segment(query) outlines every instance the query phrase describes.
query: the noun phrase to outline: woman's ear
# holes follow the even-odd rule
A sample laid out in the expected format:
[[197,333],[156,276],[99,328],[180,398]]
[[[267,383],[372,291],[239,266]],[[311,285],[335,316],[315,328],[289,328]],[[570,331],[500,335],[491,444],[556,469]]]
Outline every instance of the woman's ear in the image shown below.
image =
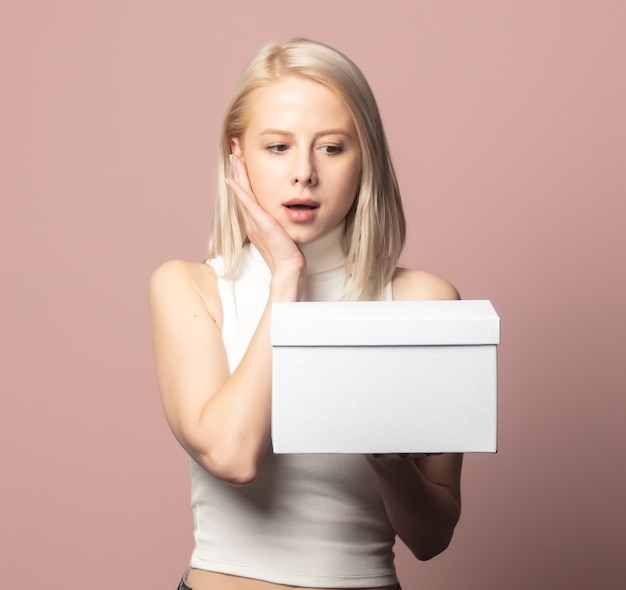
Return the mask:
[[233,138],[235,137],[231,138],[231,153],[234,154],[239,157],[242,158],[242,153],[241,144],[239,138]]

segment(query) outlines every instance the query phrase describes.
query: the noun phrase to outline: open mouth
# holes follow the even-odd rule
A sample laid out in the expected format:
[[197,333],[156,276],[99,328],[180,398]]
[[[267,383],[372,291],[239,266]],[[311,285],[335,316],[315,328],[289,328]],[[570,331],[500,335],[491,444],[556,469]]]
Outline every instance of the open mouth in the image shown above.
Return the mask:
[[289,209],[295,211],[310,211],[319,208],[319,203],[313,200],[305,199],[307,200],[296,200],[294,199],[284,203],[284,206]]
[[292,204],[290,205],[286,205],[287,208],[293,210],[312,210],[317,208],[317,206],[310,205],[304,204]]

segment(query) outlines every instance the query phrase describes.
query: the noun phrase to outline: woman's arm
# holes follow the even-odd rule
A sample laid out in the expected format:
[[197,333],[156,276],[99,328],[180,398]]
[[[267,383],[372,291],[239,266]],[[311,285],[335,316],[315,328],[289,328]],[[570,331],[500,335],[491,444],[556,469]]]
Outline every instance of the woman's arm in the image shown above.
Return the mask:
[[271,306],[274,301],[297,301],[305,260],[297,247],[274,220],[263,212],[257,204],[240,163],[241,177],[230,182],[242,205],[250,238],[257,246],[272,271],[268,301],[252,339],[240,363],[233,373],[229,374],[221,332],[221,310],[216,277],[208,265],[175,261],[164,264],[153,275],[150,287],[150,304],[153,340],[160,391],[167,420],[178,441],[193,458],[215,476],[234,484],[246,484],[254,479],[258,463],[265,452],[269,441],[271,402],[271,365],[270,322]]
[[[442,552],[448,546],[460,515],[461,503],[460,482],[462,454],[417,455],[404,458],[395,455],[367,456],[376,477],[389,519],[396,532],[419,560],[427,560]],[[426,300],[459,299],[458,292],[450,283],[436,276],[419,271],[399,270],[393,282],[394,300]]]
[[427,560],[444,551],[450,542],[455,527],[460,516],[461,505],[460,482],[462,455],[446,453],[435,455],[411,456],[407,458],[384,455],[380,457],[368,456],[369,461],[376,476],[387,514],[395,531],[418,559]]

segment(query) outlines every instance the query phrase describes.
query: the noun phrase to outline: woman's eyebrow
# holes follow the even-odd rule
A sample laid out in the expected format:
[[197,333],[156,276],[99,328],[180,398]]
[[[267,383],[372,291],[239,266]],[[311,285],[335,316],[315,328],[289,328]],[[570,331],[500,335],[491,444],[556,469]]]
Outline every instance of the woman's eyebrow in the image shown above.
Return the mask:
[[[314,137],[317,138],[329,135],[342,135],[349,139],[353,139],[350,133],[344,129],[337,128],[339,129],[330,129],[322,130],[314,134]],[[267,135],[278,135],[292,137],[295,135],[294,133],[289,131],[277,129],[270,128],[264,130],[259,133],[260,136]]]

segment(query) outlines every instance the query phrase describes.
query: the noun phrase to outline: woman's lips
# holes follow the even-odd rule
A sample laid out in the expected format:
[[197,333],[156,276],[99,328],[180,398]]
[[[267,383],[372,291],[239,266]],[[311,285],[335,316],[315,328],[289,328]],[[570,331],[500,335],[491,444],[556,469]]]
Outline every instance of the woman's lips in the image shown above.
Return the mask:
[[319,208],[319,203],[312,199],[292,199],[282,204],[286,207],[292,209],[315,209]]
[[312,199],[292,199],[284,203],[283,203],[288,219],[297,223],[307,222],[311,220],[315,217],[316,212],[319,207],[319,203]]

